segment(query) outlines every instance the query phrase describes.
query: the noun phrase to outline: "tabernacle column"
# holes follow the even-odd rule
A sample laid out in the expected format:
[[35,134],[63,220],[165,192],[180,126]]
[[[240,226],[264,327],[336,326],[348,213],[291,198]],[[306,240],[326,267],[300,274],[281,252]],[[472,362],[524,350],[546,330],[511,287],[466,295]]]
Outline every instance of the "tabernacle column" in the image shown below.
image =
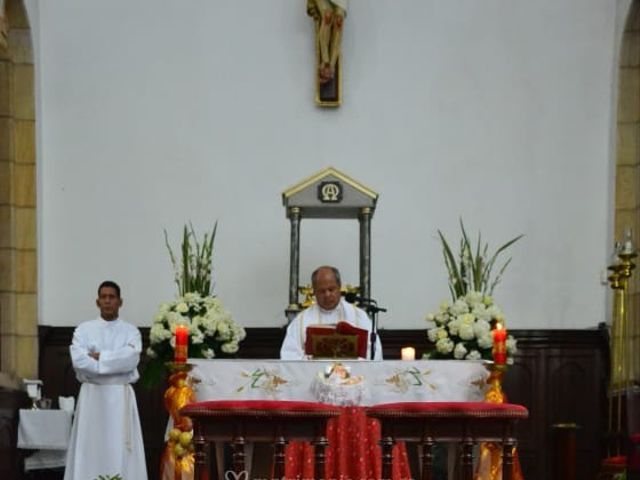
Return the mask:
[[360,282],[361,296],[368,299],[371,293],[371,219],[372,211],[370,207],[365,207],[360,210],[359,220],[360,228]]
[[289,293],[289,305],[285,311],[288,322],[291,322],[300,310],[298,303],[299,269],[300,232],[300,207],[291,207],[289,216],[291,225],[290,242],[290,270]]

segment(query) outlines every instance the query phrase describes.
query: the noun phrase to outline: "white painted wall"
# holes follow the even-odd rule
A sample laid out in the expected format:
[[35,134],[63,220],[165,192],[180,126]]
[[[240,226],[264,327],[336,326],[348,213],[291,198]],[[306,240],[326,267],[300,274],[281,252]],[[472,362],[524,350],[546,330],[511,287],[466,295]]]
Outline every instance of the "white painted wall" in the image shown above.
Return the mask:
[[[124,316],[141,326],[150,324],[158,304],[174,296],[173,278],[161,231],[166,227],[177,245],[182,224],[190,219],[201,232],[219,219],[215,264],[216,292],[244,326],[282,326],[287,302],[289,225],[279,195],[285,188],[327,166],[334,166],[381,193],[373,223],[373,296],[390,311],[380,319],[382,328],[424,328],[423,316],[449,294],[436,229],[457,240],[459,216],[471,232],[481,231],[494,247],[521,232],[527,236],[512,249],[513,262],[496,294],[511,328],[589,328],[606,319],[607,288],[599,282],[611,243],[612,181],[611,125],[617,12],[606,0],[399,0],[351,0],[344,38],[344,104],[337,110],[320,110],[313,103],[313,28],[303,0],[193,0],[188,2],[67,0],[29,2],[36,14],[39,142],[39,260],[40,324],[72,326],[95,315],[95,287],[105,277],[120,281],[125,299]],[[301,276],[306,279],[316,264],[332,263],[342,268],[345,282],[357,283],[357,222],[306,221],[302,226]]]

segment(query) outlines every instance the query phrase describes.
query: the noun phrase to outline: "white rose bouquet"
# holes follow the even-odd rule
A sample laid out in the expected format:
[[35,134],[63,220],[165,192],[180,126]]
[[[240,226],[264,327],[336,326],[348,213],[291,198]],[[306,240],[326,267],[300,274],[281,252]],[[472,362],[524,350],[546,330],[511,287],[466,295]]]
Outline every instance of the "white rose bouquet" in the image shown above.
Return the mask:
[[[489,258],[488,253],[488,244],[482,244],[479,233],[477,245],[473,250],[461,220],[462,237],[457,259],[442,232],[438,231],[442,244],[445,263],[449,276],[449,284],[452,300],[441,302],[438,312],[428,314],[426,320],[433,323],[434,327],[427,329],[427,338],[432,347],[428,354],[429,358],[452,359],[492,359],[493,338],[492,330],[498,323],[504,325],[504,316],[501,310],[493,301],[492,294],[511,260],[510,257],[500,268],[497,275],[493,276],[492,272],[499,255],[523,236],[518,236],[503,245]],[[512,358],[517,350],[516,340],[508,335],[506,343],[508,360]]]
[[175,345],[175,329],[177,325],[186,325],[189,329],[189,356],[196,358],[214,358],[216,353],[233,354],[239,350],[239,342],[245,338],[246,333],[243,327],[234,322],[229,312],[225,310],[219,298],[212,296],[202,297],[198,292],[186,294],[171,302],[161,304],[150,331],[150,345],[147,351],[147,355],[152,358],[161,358],[167,361],[172,358]]
[[[434,348],[430,354],[430,358],[479,359],[491,359],[493,343],[492,324],[505,322],[501,309],[493,303],[492,297],[475,291],[469,291],[465,296],[458,298],[454,302],[446,301],[441,302],[438,312],[427,314],[427,320],[436,324],[433,328],[428,329],[427,336],[430,343],[434,344]],[[510,335],[506,343],[508,356],[512,356],[516,351],[516,340]]]
[[150,332],[150,344],[146,351],[149,361],[146,366],[142,382],[150,386],[163,378],[165,371],[165,363],[174,359],[175,331],[178,325],[187,326],[189,331],[188,357],[197,358],[213,358],[218,355],[231,355],[239,351],[239,343],[247,336],[244,328],[235,322],[218,297],[212,294],[213,285],[211,280],[213,248],[213,243],[217,227],[217,223],[211,233],[205,234],[202,244],[198,242],[192,226],[185,226],[181,248],[181,258],[178,262],[169,244],[165,230],[165,240],[175,272],[175,281],[178,287],[179,295],[174,301],[161,304],[152,324]]

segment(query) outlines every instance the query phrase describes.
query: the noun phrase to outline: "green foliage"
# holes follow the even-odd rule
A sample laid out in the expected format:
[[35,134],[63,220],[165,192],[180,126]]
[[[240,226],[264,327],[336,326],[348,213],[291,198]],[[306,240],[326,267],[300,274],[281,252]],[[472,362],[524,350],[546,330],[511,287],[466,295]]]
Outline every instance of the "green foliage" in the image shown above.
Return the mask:
[[195,231],[191,223],[184,226],[179,261],[169,243],[167,231],[164,230],[166,244],[174,270],[176,283],[178,287],[179,295],[183,296],[187,293],[199,293],[203,298],[212,294],[212,282],[211,278],[212,272],[213,246],[217,228],[217,221],[211,233],[205,233],[202,242],[198,241]]
[[110,475],[100,475],[94,480],[123,480],[123,478],[118,474],[112,476]]
[[438,230],[443,249],[443,255],[449,278],[449,287],[453,300],[464,296],[470,291],[478,292],[484,295],[492,295],[495,288],[501,280],[504,272],[511,261],[510,257],[499,267],[498,272],[494,277],[494,268],[498,268],[496,263],[500,254],[524,236],[519,235],[499,247],[493,254],[489,253],[488,243],[483,243],[480,231],[474,248],[469,239],[462,220],[460,220],[461,234],[460,245],[456,256],[442,232]]

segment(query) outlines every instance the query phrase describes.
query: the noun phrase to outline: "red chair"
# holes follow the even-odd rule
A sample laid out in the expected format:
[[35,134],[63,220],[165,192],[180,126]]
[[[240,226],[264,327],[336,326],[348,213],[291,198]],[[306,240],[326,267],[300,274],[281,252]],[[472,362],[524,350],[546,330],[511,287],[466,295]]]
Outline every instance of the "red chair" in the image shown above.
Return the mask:
[[461,454],[459,461],[463,480],[473,480],[473,446],[477,441],[501,443],[503,447],[503,480],[512,480],[513,466],[513,453],[517,442],[515,436],[515,425],[518,420],[528,418],[528,410],[521,405],[480,402],[405,402],[376,405],[367,409],[367,415],[377,419],[381,422],[382,434],[381,440],[382,452],[382,480],[391,480],[392,448],[396,441],[418,442],[422,444],[422,480],[431,480],[433,461],[432,448],[436,442],[457,442],[461,444]]
[[206,447],[210,442],[219,441],[231,442],[233,447],[233,469],[237,479],[245,470],[244,446],[247,441],[266,442],[274,442],[274,473],[273,478],[280,479],[284,477],[284,447],[289,440],[311,440],[315,446],[315,476],[321,480],[324,476],[325,448],[329,444],[325,435],[327,421],[341,414],[340,408],[330,405],[312,402],[285,401],[245,400],[243,401],[211,401],[192,403],[182,408],[180,413],[191,418],[194,426],[195,468],[194,480],[212,479]]

